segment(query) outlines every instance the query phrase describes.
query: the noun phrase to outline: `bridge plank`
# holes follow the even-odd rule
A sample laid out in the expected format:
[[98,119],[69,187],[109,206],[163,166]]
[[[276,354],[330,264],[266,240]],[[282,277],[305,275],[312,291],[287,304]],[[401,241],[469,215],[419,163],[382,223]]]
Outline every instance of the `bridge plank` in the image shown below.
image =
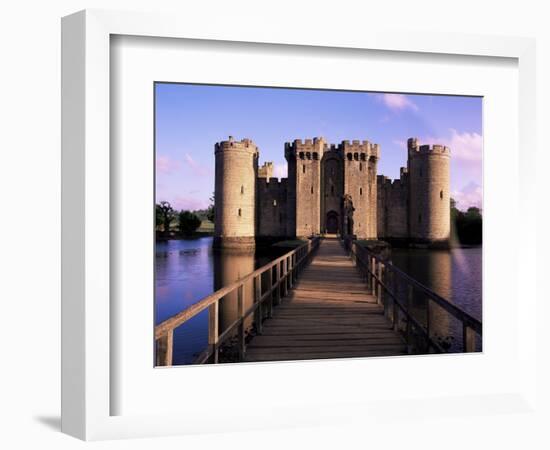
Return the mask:
[[273,317],[264,321],[262,334],[253,338],[248,346],[244,361],[268,361],[399,355],[406,354],[406,348],[400,336],[391,329],[391,325],[384,315],[382,306],[378,304],[375,297],[367,293],[366,286],[351,260],[344,251],[337,240],[327,239],[320,242],[319,250],[309,265],[302,273],[295,287],[274,311]]

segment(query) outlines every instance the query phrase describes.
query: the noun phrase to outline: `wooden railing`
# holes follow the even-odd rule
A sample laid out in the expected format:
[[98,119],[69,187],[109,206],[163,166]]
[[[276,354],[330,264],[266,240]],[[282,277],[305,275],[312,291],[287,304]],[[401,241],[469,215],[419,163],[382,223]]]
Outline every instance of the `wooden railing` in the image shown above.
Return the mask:
[[[343,246],[348,250],[359,271],[366,280],[368,288],[377,299],[377,302],[383,305],[385,314],[392,323],[395,331],[401,332],[407,343],[409,353],[428,353],[432,352],[441,353],[447,352],[450,346],[440,340],[441,336],[434,336],[431,320],[431,309],[436,305],[447,314],[460,322],[462,330],[462,345],[458,347],[459,351],[468,352],[476,352],[476,334],[481,340],[482,332],[482,323],[461,309],[408,275],[399,269],[389,261],[351,240],[346,239]],[[414,296],[426,298],[424,315],[425,320],[421,322],[414,314],[412,305]]]
[[[209,362],[218,363],[220,347],[231,338],[237,337],[237,345],[240,359],[244,358],[246,351],[245,330],[247,319],[254,314],[252,323],[255,327],[256,333],[261,334],[262,330],[262,321],[267,317],[271,317],[273,309],[294,285],[300,273],[310,260],[313,254],[318,247],[320,239],[317,237],[265,265],[235,282],[215,292],[182,311],[159,324],[155,327],[156,361],[157,366],[172,366],[173,354],[173,340],[174,330],[181,326],[201,312],[208,308],[208,346],[195,361],[196,365]],[[220,302],[226,297],[232,297],[237,303],[237,318],[223,330],[219,330]],[[245,307],[245,287],[246,283],[253,283],[253,303],[247,310]],[[266,279],[267,283],[262,290],[262,278]]]

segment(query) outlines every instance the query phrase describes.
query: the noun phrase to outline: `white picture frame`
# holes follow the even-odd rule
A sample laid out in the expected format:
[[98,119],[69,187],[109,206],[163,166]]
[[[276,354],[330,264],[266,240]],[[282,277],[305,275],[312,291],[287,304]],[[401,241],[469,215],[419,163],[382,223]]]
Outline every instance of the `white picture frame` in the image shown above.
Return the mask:
[[[230,421],[223,408],[217,413],[201,406],[193,416],[187,412],[121,414],[113,415],[113,390],[118,388],[112,378],[113,352],[111,338],[116,332],[110,302],[113,281],[111,275],[112,240],[111,187],[117,175],[111,171],[110,89],[111,35],[136,36],[263,44],[279,44],[338,49],[364,49],[389,52],[406,52],[420,55],[437,54],[508,58],[517,60],[519,86],[518,113],[519,149],[533,149],[519,153],[517,196],[517,212],[522,218],[519,232],[535,228],[535,189],[528,174],[535,171],[535,45],[533,39],[426,33],[406,33],[354,30],[328,35],[312,24],[304,25],[307,30],[292,28],[283,31],[252,24],[246,27],[211,27],[179,16],[92,10],[80,12],[64,18],[62,24],[62,147],[62,226],[62,431],[82,439],[91,440],[115,438],[155,436],[225,430],[244,430],[265,427],[265,412],[252,415],[238,408]],[[536,384],[536,323],[530,312],[536,309],[535,283],[522,283],[522,304],[517,315],[517,353],[521,365],[514,383],[500,393],[489,394],[465,392],[468,397],[426,398],[424,403],[412,397],[399,397],[409,413],[426,409],[426,404],[437,405],[441,414],[471,415],[470,403],[476,404],[486,414],[498,413],[504,406],[517,413],[535,412]],[[291,426],[348,421],[357,423],[380,414],[389,420],[399,420],[403,413],[393,413],[392,401],[374,400],[369,404],[362,398],[355,403],[287,405],[283,402],[277,405],[270,426]],[[522,245],[515,250],[519,260],[535,261],[535,234],[522,232]],[[517,265],[518,284],[528,278],[535,268]],[[312,371],[312,363],[293,363]],[[268,365],[264,376],[275,370],[275,365]],[[333,368],[340,362],[324,363]],[[245,366],[240,373],[251,369]]]

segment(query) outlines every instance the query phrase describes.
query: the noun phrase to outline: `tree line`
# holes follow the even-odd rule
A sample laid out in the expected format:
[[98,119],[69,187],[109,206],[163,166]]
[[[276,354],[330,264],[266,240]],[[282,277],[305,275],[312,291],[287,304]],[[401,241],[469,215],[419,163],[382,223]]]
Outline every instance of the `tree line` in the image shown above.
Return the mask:
[[155,213],[156,231],[165,238],[169,237],[175,221],[176,225],[176,232],[183,236],[190,236],[194,234],[204,221],[214,222],[214,213],[213,198],[210,198],[211,203],[208,208],[194,211],[186,210],[177,210],[172,207],[170,203],[166,201],[162,201],[155,206]]
[[451,208],[450,212],[451,216],[451,236],[461,244],[470,245],[482,245],[482,216],[480,208],[474,207],[469,207],[466,212],[459,210],[456,206],[456,201],[451,198]]
[[[210,204],[208,208],[194,211],[184,210],[176,211],[168,201],[162,201],[156,205],[156,229],[159,234],[166,238],[170,236],[172,225],[176,221],[176,230],[182,236],[190,236],[194,234],[204,221],[214,222],[214,199],[212,195],[210,199]],[[480,245],[482,242],[482,217],[481,210],[476,207],[470,207],[465,211],[459,210],[456,206],[456,201],[451,198],[451,206],[450,210],[451,218],[451,235],[455,241],[461,244],[468,245]]]

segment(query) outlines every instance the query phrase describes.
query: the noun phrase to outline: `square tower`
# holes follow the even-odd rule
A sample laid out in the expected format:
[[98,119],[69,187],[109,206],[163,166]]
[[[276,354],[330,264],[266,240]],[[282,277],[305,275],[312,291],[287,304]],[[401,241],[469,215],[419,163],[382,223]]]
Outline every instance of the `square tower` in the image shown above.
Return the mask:
[[321,162],[326,145],[324,138],[314,138],[316,139],[296,140],[292,143],[285,143],[285,157],[288,163],[287,236],[308,237],[312,235],[320,234],[321,230]]
[[344,194],[350,195],[355,210],[353,214],[353,228],[352,233],[361,239],[377,239],[377,187],[376,183],[377,171],[377,163],[379,156],[379,146],[366,141],[343,141],[339,146],[344,162]]

